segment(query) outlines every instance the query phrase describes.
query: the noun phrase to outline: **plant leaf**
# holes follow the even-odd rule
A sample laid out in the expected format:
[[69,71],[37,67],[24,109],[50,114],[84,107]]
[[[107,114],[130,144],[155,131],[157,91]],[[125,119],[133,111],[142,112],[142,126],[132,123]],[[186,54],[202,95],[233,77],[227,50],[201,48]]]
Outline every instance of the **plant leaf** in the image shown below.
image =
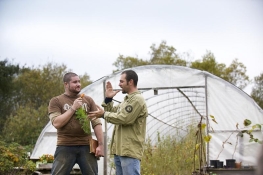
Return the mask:
[[206,128],[204,127],[208,126],[204,123],[202,123],[201,126],[202,131],[204,129]]
[[208,135],[204,136],[204,141],[206,142],[210,142],[210,141],[212,137],[211,135]]
[[215,119],[212,119],[212,121],[218,124]]
[[212,115],[210,115],[210,118],[214,119],[216,118]]
[[257,129],[255,128],[259,128],[261,131],[261,125],[260,124],[256,124],[252,126],[252,130]]
[[243,126],[249,126],[251,123],[251,121],[247,119],[245,119],[243,124],[245,125]]
[[81,127],[84,131],[85,133],[90,134],[91,134],[90,123],[90,121],[84,109],[82,107],[80,108],[75,112],[76,116],[76,117],[79,121],[82,127]]

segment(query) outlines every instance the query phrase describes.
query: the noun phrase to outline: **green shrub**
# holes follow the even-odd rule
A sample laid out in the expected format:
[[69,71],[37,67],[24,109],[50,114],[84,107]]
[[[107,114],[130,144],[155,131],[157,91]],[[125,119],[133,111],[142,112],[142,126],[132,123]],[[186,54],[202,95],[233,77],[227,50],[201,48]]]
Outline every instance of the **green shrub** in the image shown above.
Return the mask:
[[36,166],[32,161],[28,160],[26,148],[16,143],[14,143],[8,144],[2,141],[0,141],[0,174],[2,175],[29,174],[27,173],[32,174],[33,171],[35,170]]

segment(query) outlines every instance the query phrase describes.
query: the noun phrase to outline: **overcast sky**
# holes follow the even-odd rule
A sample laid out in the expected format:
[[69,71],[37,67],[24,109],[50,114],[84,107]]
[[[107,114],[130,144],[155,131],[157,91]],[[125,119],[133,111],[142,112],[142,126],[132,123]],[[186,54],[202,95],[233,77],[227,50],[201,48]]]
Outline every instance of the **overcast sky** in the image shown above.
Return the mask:
[[68,68],[81,75],[86,73],[90,75],[91,80],[96,80],[111,73],[114,68],[112,64],[120,54],[127,56],[137,56],[142,59],[149,59],[150,46],[154,43],[158,46],[164,39],[168,45],[177,48],[177,54],[190,53],[191,61],[199,59],[209,50],[215,55],[217,61],[228,65],[236,58],[247,67],[247,72],[251,79],[263,72],[263,0],[160,0],[156,1],[130,0],[93,1],[85,0],[0,0],[0,59],[3,60],[7,58],[22,65],[34,66],[43,65],[49,62],[66,64]]

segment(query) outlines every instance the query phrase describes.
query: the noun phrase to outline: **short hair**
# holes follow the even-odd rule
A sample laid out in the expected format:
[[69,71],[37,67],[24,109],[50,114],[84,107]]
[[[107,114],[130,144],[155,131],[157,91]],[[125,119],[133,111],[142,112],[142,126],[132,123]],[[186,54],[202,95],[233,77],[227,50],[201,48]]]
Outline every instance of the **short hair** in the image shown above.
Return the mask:
[[126,70],[121,73],[122,74],[126,74],[126,81],[129,82],[132,78],[133,80],[135,88],[136,86],[137,88],[138,77],[137,73],[135,71],[131,70]]
[[71,78],[79,75],[75,74],[77,73],[70,72],[68,72],[64,74],[63,79],[63,83],[65,82],[69,83],[67,82],[70,82]]

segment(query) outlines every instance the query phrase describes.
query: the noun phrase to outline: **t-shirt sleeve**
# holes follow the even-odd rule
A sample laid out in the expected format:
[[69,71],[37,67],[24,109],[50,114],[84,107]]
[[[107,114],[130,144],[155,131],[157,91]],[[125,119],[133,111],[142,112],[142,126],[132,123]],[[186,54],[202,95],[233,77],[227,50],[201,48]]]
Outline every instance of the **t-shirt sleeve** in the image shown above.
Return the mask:
[[[90,105],[90,109],[88,110],[93,111],[94,111],[98,110],[96,104],[92,98],[88,96],[85,96],[88,98],[86,98],[88,102]],[[101,125],[102,124],[100,119],[94,119],[96,120],[91,120],[91,123],[93,129],[96,125],[100,124]]]
[[53,97],[50,101],[49,103],[48,110],[48,114],[51,115],[49,114],[57,112],[61,113],[61,110],[58,98],[57,97]]

